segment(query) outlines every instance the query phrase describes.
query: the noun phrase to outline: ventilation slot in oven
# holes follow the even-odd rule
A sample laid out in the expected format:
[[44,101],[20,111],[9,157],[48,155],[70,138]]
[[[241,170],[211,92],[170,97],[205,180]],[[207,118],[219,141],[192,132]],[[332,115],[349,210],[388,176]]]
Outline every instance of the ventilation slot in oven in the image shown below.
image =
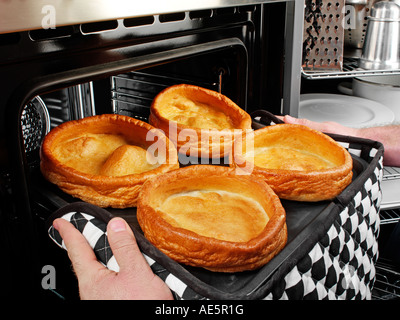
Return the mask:
[[114,30],[118,28],[118,21],[116,20],[111,20],[109,21],[95,22],[91,23],[81,24],[81,30],[82,34],[101,33],[101,32],[110,31]]
[[209,18],[212,16],[212,10],[200,10],[196,11],[191,11],[189,14],[190,19],[194,19]]
[[185,12],[177,12],[179,13],[161,14],[159,17],[159,21],[162,23],[177,21],[181,21],[185,19]]
[[124,27],[129,28],[143,26],[148,25],[152,25],[155,21],[155,20],[154,16],[143,16],[145,17],[140,17],[124,19],[123,22]]
[[36,41],[49,40],[65,38],[70,37],[74,34],[75,31],[73,26],[63,26],[52,29],[53,28],[45,29],[40,29],[29,31],[29,36],[32,41]]

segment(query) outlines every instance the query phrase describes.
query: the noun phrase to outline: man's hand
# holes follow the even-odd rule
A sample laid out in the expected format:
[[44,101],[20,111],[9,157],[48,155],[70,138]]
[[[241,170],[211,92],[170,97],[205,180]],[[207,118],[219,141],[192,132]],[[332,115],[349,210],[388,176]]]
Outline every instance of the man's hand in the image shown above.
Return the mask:
[[120,268],[119,272],[115,272],[108,269],[98,261],[92,249],[82,234],[69,222],[63,219],[56,219],[53,223],[54,228],[58,231],[63,239],[74,270],[78,279],[80,295],[81,299],[98,300],[121,299],[150,300],[164,300],[173,298],[171,292],[165,283],[157,276],[152,271],[139,249],[133,233],[131,229],[124,219],[120,218],[114,218],[108,223],[107,230],[108,239],[112,251]]

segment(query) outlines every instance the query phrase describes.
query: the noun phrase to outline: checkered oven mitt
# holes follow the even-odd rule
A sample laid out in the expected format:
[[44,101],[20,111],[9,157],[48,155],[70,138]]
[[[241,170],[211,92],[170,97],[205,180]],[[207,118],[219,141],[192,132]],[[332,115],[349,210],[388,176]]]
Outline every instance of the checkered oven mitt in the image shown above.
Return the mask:
[[[108,211],[96,206],[82,202],[76,202],[61,208],[52,214],[47,221],[49,237],[60,247],[67,250],[62,238],[56,229],[52,226],[52,222],[57,218],[62,218],[72,223],[84,236],[93,250],[99,262],[100,262],[110,270],[117,272],[119,271],[119,266],[113,254],[108,241],[107,234],[107,223],[113,217]],[[144,257],[154,273],[164,281],[170,289],[175,299],[196,299],[199,295],[193,291],[184,283],[142,251]],[[135,234],[137,240],[142,238],[140,234]]]
[[[117,272],[119,271],[119,267],[114,257],[108,242],[106,229],[107,227],[107,223],[86,213],[77,211],[78,212],[70,212],[63,215],[62,218],[72,223],[76,229],[80,231],[86,239],[93,250],[98,260],[109,269]],[[50,238],[63,249],[67,250],[61,237],[57,230],[51,226],[48,231]]]

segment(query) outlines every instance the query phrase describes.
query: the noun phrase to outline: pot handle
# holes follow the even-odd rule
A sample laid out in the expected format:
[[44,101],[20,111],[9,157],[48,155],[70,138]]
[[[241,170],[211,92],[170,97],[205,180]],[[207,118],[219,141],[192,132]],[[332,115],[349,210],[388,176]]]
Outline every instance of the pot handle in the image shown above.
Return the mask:
[[349,95],[353,95],[353,87],[352,82],[340,82],[337,87],[338,91],[344,94]]

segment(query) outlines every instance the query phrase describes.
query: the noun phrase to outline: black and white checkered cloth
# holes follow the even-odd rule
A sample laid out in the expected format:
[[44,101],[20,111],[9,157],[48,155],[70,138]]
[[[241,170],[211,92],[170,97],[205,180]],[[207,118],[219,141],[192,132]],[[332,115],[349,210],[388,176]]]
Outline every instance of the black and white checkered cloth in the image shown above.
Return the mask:
[[[93,250],[99,262],[100,262],[110,270],[118,272],[119,266],[111,250],[107,237],[107,218],[100,218],[84,212],[85,211],[93,212],[93,210],[99,210],[97,216],[103,214],[103,209],[84,203],[75,203],[62,208],[51,217],[51,221],[60,217],[72,223],[82,234],[86,239]],[[177,298],[183,297],[185,292],[191,292],[184,283],[147,255],[142,253],[155,274],[161,278],[168,286]],[[63,240],[57,230],[50,226],[48,232],[51,239],[60,247],[67,250]],[[195,292],[190,298],[197,296]],[[79,210],[73,211],[78,207]],[[71,211],[65,213],[65,211]]]
[[[328,213],[322,218],[312,222],[313,232],[306,235],[300,245],[265,279],[259,279],[259,285],[248,292],[241,291],[241,296],[230,293],[222,292],[211,285],[201,281],[185,269],[165,256],[149,244],[141,234],[135,234],[143,254],[155,274],[159,276],[170,288],[176,299],[300,299],[333,299],[337,300],[360,299],[370,299],[375,279],[375,264],[378,258],[379,210],[382,195],[380,185],[383,174],[383,146],[376,142],[348,137],[334,136],[335,139],[353,154],[365,160],[368,166],[352,184],[343,193],[333,200]],[[49,226],[56,217],[61,217],[71,222],[86,238],[100,261],[111,270],[118,271],[119,267],[113,256],[107,240],[106,226],[111,216],[107,210],[83,203],[69,205],[57,211],[49,220]],[[49,235],[54,242],[65,249],[62,239],[56,230],[50,226]],[[274,117],[270,124],[279,123]]]

